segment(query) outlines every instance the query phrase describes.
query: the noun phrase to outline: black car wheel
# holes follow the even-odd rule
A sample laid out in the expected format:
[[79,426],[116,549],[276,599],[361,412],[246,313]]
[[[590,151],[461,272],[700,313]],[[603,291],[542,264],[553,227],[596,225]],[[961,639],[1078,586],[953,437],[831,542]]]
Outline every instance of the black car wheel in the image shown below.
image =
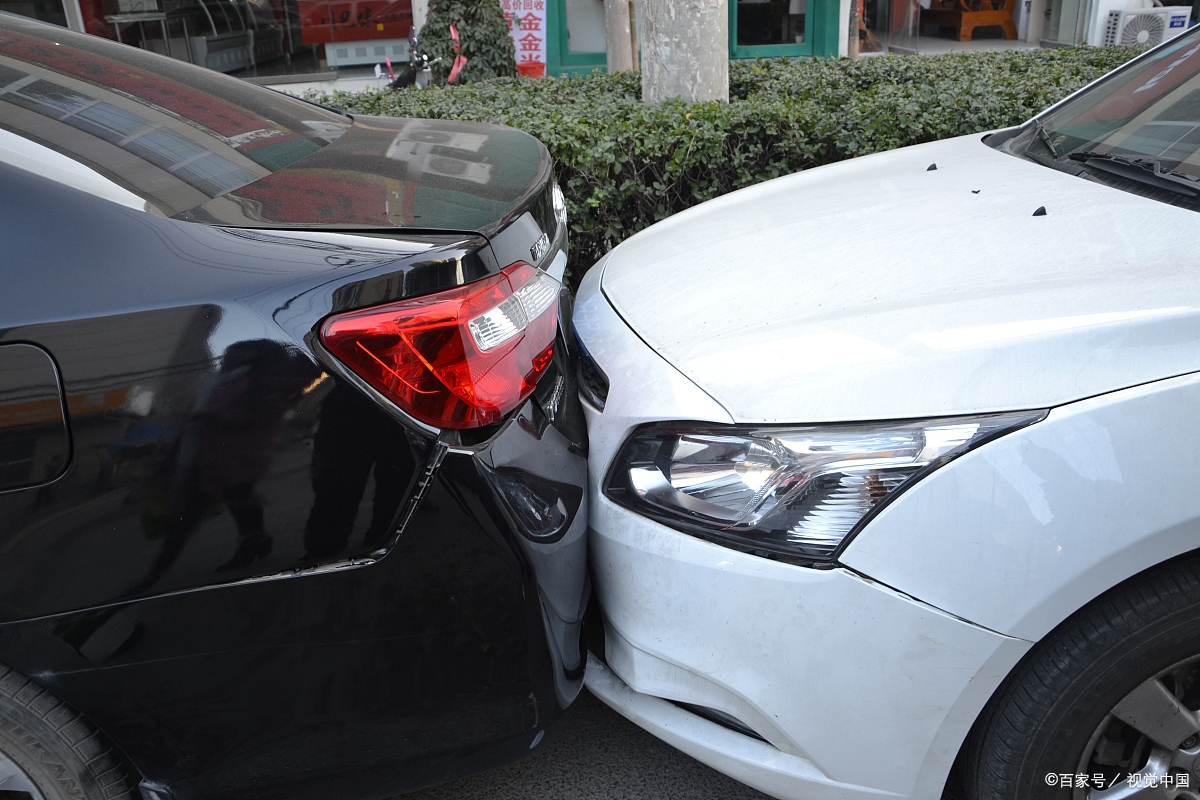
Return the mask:
[[1094,601],[1040,642],[1001,687],[978,722],[970,740],[965,764],[967,790],[975,800],[1106,800],[1125,798],[1200,799],[1200,616],[1200,558],[1193,558],[1151,570]]
[[75,710],[15,670],[0,664],[0,799],[15,800],[135,800],[137,795],[124,764],[108,742]]

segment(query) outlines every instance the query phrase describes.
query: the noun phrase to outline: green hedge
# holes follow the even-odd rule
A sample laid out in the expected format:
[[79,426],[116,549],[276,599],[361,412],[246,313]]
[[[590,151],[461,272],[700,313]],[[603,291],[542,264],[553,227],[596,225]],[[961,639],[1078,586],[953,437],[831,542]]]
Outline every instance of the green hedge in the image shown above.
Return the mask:
[[432,66],[435,82],[444,83],[455,59],[454,47],[449,28],[450,24],[455,24],[460,36],[461,53],[469,60],[455,82],[459,85],[502,77],[516,77],[515,48],[498,0],[430,0],[428,22],[420,31],[419,50],[440,61]]
[[731,102],[642,104],[638,73],[541,79],[502,79],[464,86],[422,90],[340,93],[312,98],[354,113],[474,120],[506,124],[528,131],[543,141],[556,160],[556,173],[566,195],[572,230],[569,276],[575,284],[587,268],[616,243],[656,221],[715,196],[788,173],[878,151],[1016,124],[1140,52],[1129,48],[1078,48],[932,56],[889,56],[859,60],[768,60],[730,64]]

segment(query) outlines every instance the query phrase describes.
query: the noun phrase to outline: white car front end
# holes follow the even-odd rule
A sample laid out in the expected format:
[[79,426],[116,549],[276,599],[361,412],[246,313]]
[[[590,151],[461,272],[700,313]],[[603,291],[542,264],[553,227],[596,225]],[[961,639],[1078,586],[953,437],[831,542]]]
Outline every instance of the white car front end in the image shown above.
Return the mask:
[[[600,380],[583,392],[589,425],[592,571],[605,622],[605,652],[589,661],[588,687],[619,711],[685,752],[775,797],[804,800],[938,797],[965,738],[991,695],[1031,646],[1088,601],[1134,574],[1197,546],[1200,494],[1190,489],[1200,475],[1200,296],[1196,214],[1029,163],[967,137],[847,162],[755,186],[676,216],[620,245],[588,274],[578,294],[574,325]],[[824,556],[778,541],[758,551],[729,519],[705,531],[704,507],[694,519],[638,482],[655,470],[626,463],[630,440],[658,426],[710,435],[822,435],[987,424],[996,414],[1008,425],[917,464],[893,497],[836,531]]]

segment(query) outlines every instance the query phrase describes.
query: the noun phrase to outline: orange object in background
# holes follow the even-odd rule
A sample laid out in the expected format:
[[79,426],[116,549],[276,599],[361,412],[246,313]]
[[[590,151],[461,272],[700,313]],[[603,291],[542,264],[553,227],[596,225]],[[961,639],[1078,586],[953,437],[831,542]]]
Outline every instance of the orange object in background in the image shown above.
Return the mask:
[[522,77],[540,78],[545,76],[546,66],[544,62],[527,60],[528,61],[519,61],[516,66],[518,72]]
[[920,11],[920,6],[917,0],[892,0],[891,16],[892,14],[891,29],[891,34],[906,34],[912,36],[919,35],[919,27],[918,23]]
[[413,23],[411,0],[300,0],[298,7],[304,44],[316,44],[377,39],[407,38]]

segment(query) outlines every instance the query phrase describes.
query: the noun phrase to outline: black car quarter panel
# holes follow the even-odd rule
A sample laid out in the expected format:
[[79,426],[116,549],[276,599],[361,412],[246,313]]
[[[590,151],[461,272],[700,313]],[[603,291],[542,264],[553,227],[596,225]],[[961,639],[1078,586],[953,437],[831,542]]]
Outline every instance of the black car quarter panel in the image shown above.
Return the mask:
[[[74,705],[117,745],[146,781],[173,799],[380,797],[499,764],[535,747],[581,686],[580,627],[585,600],[586,445],[570,353],[560,333],[552,367],[523,406],[499,424],[462,438],[423,427],[371,392],[319,347],[314,332],[329,314],[451,288],[497,270],[487,239],[477,233],[387,234],[225,228],[169,219],[98,198],[0,163],[0,240],[6,248],[5,292],[0,293],[0,357],[42,358],[42,379],[5,379],[33,386],[60,443],[0,496],[0,658]],[[5,476],[17,473],[18,451],[6,446]],[[11,409],[11,392],[0,395],[0,415]]]
[[0,641],[17,669],[38,666],[37,680],[72,702],[128,754],[150,785],[168,787],[174,800],[353,798],[378,797],[495,765],[525,752],[559,715],[543,621],[536,602],[537,590],[527,561],[468,459],[449,457],[409,527],[388,556],[372,566],[180,594],[0,627]]
[[[50,485],[0,493],[0,620],[22,619],[358,558],[387,546],[394,521],[433,450],[433,434],[397,423],[397,417],[325,366],[304,340],[322,316],[344,305],[397,296],[441,274],[484,244],[459,236],[409,242],[358,237],[294,239],[284,234],[214,228],[162,219],[59,187],[22,171],[0,167],[5,192],[0,193],[0,227],[12,269],[0,302],[0,343],[34,344],[53,357],[59,368],[73,448],[69,469]],[[55,230],[70,219],[70,236]],[[42,236],[16,235],[40,228]]]

